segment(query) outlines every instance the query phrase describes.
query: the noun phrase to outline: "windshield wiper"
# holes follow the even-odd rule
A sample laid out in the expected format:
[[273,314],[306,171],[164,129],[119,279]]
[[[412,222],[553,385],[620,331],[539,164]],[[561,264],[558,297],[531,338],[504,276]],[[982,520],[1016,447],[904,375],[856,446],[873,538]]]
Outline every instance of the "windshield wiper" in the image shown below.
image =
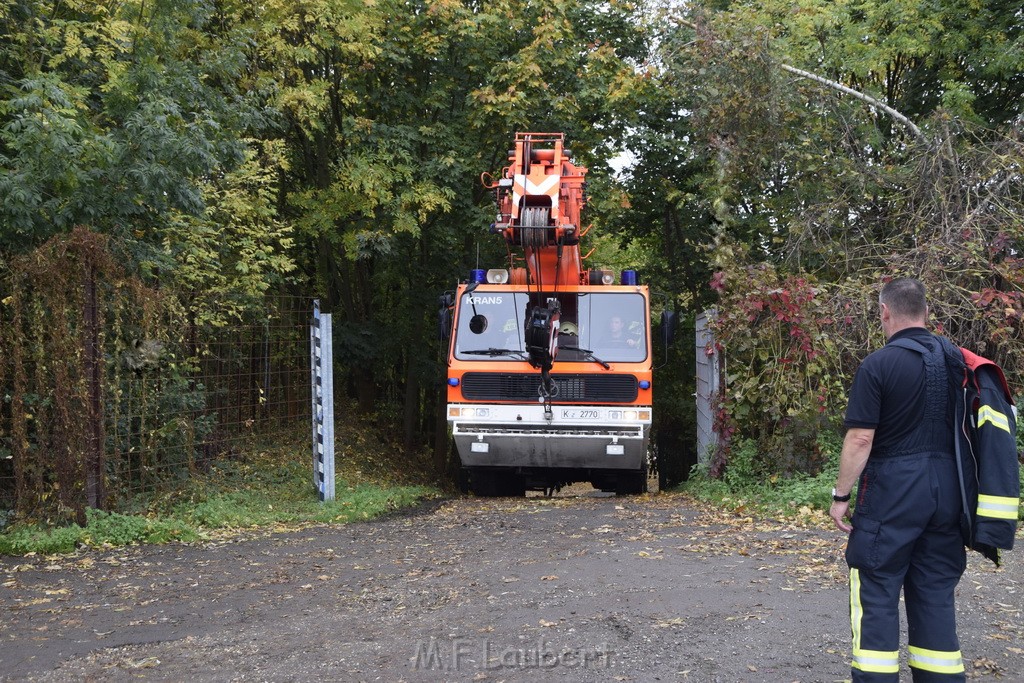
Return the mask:
[[525,352],[520,350],[499,348],[492,348],[460,351],[459,353],[466,355],[498,356],[511,355],[517,355],[525,357]]
[[594,355],[593,351],[588,349],[584,349],[577,346],[563,346],[559,349],[566,350],[572,350],[577,351],[584,355],[585,358],[596,362],[606,369],[610,369],[610,364]]

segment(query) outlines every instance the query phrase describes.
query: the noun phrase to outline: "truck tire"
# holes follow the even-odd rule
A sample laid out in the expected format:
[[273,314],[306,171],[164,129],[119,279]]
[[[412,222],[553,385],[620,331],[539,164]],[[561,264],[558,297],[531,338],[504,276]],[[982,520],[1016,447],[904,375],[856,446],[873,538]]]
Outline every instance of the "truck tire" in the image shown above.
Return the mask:
[[468,468],[460,466],[459,467],[456,474],[456,485],[460,493],[467,494],[470,492],[470,476]]
[[478,468],[468,468],[469,480],[469,486],[475,496],[484,497],[495,497],[500,496],[498,477],[494,471]]
[[617,480],[615,488],[616,495],[640,495],[646,493],[648,489],[648,474],[646,466],[637,471],[622,473]]
[[469,475],[470,487],[475,495],[482,497],[525,497],[525,479],[522,475],[511,472],[481,468],[469,468]]

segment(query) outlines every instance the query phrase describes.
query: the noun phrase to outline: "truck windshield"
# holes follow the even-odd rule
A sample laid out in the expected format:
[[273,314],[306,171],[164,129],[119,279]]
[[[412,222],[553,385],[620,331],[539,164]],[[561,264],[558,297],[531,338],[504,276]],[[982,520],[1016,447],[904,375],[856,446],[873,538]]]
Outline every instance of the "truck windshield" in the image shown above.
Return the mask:
[[[643,294],[624,292],[574,293],[555,293],[561,306],[559,344],[560,349],[556,361],[592,362],[594,357],[610,362],[638,362],[646,359],[649,322]],[[460,304],[455,343],[455,357],[460,360],[493,361],[522,361],[525,357],[524,331],[527,312],[535,296],[521,292],[476,292],[464,295]]]
[[525,356],[524,333],[524,322],[529,303],[529,295],[525,293],[501,292],[474,292],[463,296],[461,303],[455,342],[455,357],[461,360],[500,361],[523,360]]

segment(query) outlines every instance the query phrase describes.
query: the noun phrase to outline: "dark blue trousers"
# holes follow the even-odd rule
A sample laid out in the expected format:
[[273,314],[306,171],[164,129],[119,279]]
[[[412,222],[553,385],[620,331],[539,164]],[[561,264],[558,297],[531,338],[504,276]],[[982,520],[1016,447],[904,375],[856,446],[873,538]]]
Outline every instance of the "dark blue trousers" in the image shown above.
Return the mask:
[[948,454],[925,453],[880,459],[870,458],[860,479],[846,556],[850,571],[850,609],[853,640],[852,680],[856,683],[898,683],[900,666],[899,597],[903,590],[909,633],[908,661],[915,683],[966,681],[956,630],[954,592],[967,562],[959,522],[962,508],[955,460]]

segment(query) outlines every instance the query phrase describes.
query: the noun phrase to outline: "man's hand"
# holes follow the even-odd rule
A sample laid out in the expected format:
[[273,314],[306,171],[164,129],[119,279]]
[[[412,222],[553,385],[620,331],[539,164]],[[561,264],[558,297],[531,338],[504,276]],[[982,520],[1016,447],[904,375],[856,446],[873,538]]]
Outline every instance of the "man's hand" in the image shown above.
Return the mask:
[[845,502],[833,502],[829,512],[830,516],[840,530],[849,533],[853,527],[845,521],[849,512],[849,501]]

